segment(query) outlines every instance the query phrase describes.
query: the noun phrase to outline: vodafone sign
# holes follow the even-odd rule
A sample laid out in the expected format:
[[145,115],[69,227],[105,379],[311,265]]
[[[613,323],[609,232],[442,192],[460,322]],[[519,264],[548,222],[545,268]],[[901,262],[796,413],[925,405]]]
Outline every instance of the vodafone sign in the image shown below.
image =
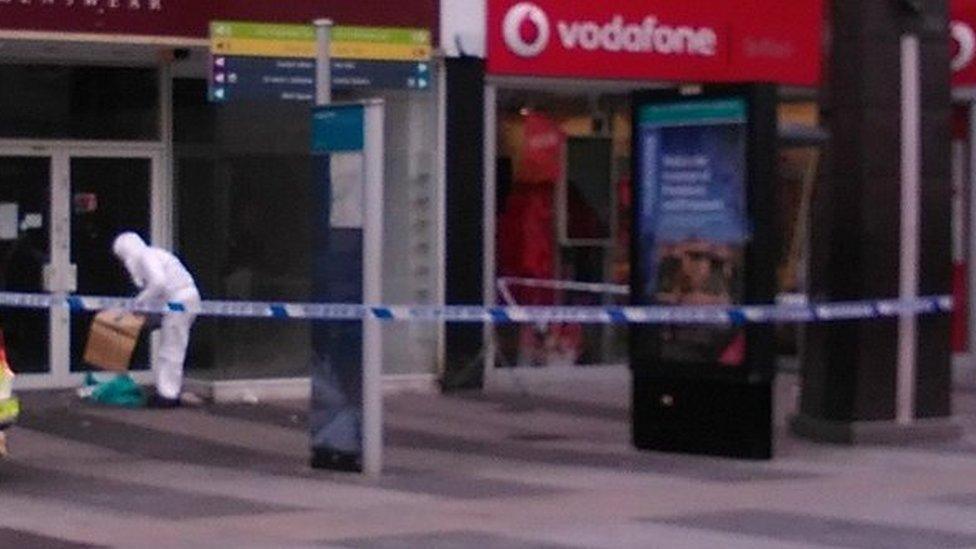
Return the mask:
[[545,50],[548,45],[551,33],[551,29],[547,15],[535,4],[525,2],[514,5],[506,14],[503,24],[503,36],[506,46],[518,56],[528,58],[537,56]]
[[952,85],[956,87],[969,87],[976,86],[976,0],[953,0],[950,5],[951,19],[950,26]]
[[730,81],[761,80],[803,85],[816,84],[820,78],[821,56],[822,0],[738,0],[734,2],[716,2],[712,0],[618,0],[614,2],[572,2],[556,0],[488,0],[488,71],[493,74],[562,77],[690,81]]
[[[709,27],[694,28],[686,26],[674,27],[659,23],[655,17],[649,16],[637,23],[625,23],[623,16],[618,15],[603,25],[593,21],[557,22],[558,38],[563,48],[568,50],[579,49],[589,51],[603,50],[607,52],[658,53],[665,55],[683,54],[713,57],[717,54],[717,35],[715,30]],[[522,57],[534,57],[542,53],[548,45],[551,30],[549,21],[544,11],[532,2],[522,2],[509,10],[503,21],[503,35],[506,47],[514,53]]]

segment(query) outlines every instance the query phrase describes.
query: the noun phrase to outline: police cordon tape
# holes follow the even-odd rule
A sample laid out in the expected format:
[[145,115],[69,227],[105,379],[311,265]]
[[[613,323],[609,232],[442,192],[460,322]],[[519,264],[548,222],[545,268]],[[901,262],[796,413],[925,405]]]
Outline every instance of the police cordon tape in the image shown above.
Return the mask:
[[804,323],[899,317],[903,315],[926,315],[952,312],[953,303],[952,296],[928,296],[905,301],[897,300],[864,300],[816,304],[721,306],[519,306],[491,307],[459,305],[435,306],[404,306],[351,304],[224,301],[203,301],[191,311],[180,302],[158,303],[141,303],[129,298],[27,293],[0,293],[0,307],[35,309],[64,308],[74,311],[98,311],[106,309],[120,309],[144,313],[194,313],[200,316],[219,317],[352,321],[370,318],[385,322],[421,322],[490,323],[494,324],[556,322],[596,324],[698,324],[733,325],[771,323]]

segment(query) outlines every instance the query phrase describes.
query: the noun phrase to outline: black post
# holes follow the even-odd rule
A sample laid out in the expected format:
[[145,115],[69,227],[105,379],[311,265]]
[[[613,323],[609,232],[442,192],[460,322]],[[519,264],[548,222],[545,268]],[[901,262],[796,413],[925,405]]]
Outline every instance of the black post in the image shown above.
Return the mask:
[[[496,235],[485,235],[483,230],[484,214],[484,106],[485,72],[484,61],[476,58],[451,58],[446,61],[447,102],[446,193],[446,300],[448,304],[483,305],[483,253],[485,240]],[[446,390],[472,388],[480,388],[484,380],[483,326],[451,324],[445,327],[446,346],[445,361],[446,367],[441,386]]]

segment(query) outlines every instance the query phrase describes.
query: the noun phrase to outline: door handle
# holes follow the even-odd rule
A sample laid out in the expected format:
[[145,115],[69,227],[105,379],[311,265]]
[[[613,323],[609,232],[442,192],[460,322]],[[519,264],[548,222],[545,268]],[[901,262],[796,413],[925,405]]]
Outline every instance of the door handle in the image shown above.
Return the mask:
[[42,282],[43,290],[48,293],[56,292],[56,286],[57,286],[55,278],[57,272],[52,264],[44,264],[42,272]]
[[68,293],[73,293],[77,291],[77,264],[69,264],[65,272],[64,291]]

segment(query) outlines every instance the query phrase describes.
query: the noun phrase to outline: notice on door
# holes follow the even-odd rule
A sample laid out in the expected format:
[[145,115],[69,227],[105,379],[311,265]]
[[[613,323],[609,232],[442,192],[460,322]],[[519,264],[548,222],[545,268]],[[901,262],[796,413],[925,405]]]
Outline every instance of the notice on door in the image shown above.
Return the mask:
[[330,174],[332,186],[331,223],[332,228],[350,228],[361,229],[363,225],[363,213],[364,159],[362,153],[336,153],[331,156]]
[[20,227],[23,231],[43,228],[43,214],[37,213],[26,213]]
[[365,149],[365,123],[363,106],[358,104],[350,105],[332,105],[316,109],[313,114],[312,127],[312,150],[314,155],[328,155],[327,162],[320,165],[320,169],[328,168],[328,173],[319,174],[331,194],[330,217],[330,227],[338,229],[362,229],[364,216]]
[[19,232],[19,205],[16,203],[0,203],[0,240],[17,240]]

